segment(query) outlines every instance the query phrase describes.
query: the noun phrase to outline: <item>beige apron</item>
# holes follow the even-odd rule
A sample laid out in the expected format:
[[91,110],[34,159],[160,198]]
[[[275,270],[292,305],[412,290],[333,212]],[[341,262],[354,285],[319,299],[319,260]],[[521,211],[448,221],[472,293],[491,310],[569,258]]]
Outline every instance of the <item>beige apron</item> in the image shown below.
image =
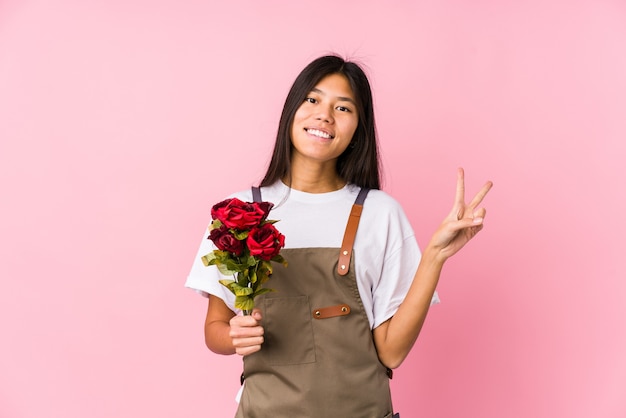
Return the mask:
[[[373,341],[371,329],[359,295],[351,252],[362,203],[367,193],[364,189],[353,208],[342,248],[308,248],[284,249],[281,253],[289,263],[287,268],[276,267],[268,286],[277,291],[257,297],[256,303],[263,313],[262,325],[265,331],[265,340],[260,351],[244,358],[245,386],[235,418],[333,418],[383,418],[392,416],[388,369],[379,361]],[[255,192],[255,200],[260,200],[260,195]]]

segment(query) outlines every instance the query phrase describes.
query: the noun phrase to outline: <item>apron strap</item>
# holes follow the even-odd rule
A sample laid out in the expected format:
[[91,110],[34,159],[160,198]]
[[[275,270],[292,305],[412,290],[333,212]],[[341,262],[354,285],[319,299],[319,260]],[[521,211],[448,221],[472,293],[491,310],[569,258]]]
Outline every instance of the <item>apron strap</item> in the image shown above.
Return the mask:
[[253,201],[257,203],[263,202],[262,201],[261,192],[259,187],[253,186],[252,185],[251,191],[252,189]]
[[339,275],[343,276],[348,273],[356,234],[358,227],[365,199],[370,189],[366,188],[362,188],[359,193],[352,208],[346,227],[343,240],[340,251],[337,271]]

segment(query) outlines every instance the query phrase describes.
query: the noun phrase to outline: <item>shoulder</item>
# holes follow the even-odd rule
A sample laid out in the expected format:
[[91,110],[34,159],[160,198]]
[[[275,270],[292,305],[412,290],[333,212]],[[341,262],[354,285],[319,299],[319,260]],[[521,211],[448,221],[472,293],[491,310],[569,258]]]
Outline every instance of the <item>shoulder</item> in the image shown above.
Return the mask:
[[377,235],[376,239],[383,241],[388,245],[392,244],[392,241],[397,241],[393,246],[400,245],[405,239],[414,237],[414,231],[400,203],[390,195],[383,191],[379,190],[370,190],[364,203],[361,220],[372,233]]
[[379,215],[385,214],[389,216],[400,216],[404,217],[404,212],[402,207],[396,199],[387,193],[381,190],[374,189],[369,191],[364,204],[363,212],[373,212]]
[[378,204],[382,204],[390,206],[399,206],[397,200],[383,190],[375,189],[371,189],[368,193],[367,197],[368,201],[374,201],[378,203]]

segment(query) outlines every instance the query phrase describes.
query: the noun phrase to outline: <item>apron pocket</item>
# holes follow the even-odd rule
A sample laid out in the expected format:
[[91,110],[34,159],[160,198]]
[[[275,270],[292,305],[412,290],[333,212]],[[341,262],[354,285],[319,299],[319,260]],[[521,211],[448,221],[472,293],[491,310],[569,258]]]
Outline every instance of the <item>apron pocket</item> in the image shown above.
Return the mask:
[[284,365],[312,363],[316,360],[310,307],[308,296],[295,296],[297,297],[273,298],[266,298],[263,314],[264,335],[265,341],[262,349],[267,356],[270,365]]

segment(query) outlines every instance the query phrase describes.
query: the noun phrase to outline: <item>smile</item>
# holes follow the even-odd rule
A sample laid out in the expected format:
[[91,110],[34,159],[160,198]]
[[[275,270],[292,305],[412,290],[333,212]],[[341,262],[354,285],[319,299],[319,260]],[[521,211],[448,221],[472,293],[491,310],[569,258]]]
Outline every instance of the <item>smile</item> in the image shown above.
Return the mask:
[[320,138],[326,139],[330,139],[334,138],[333,136],[326,132],[320,130],[309,128],[310,129],[305,128],[306,132],[309,134],[316,136]]

